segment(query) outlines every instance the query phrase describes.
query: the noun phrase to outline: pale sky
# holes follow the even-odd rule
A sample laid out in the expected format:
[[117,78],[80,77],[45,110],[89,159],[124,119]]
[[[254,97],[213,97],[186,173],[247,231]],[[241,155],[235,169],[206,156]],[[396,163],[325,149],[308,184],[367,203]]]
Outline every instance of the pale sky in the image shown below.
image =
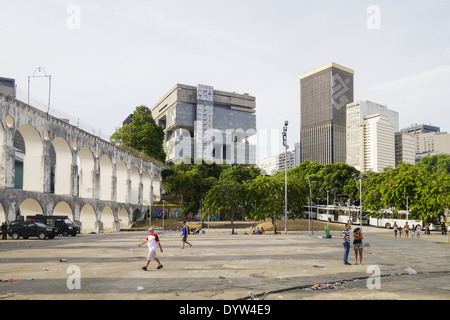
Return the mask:
[[[400,129],[417,122],[441,127],[441,131],[450,132],[450,53],[450,0],[419,1],[333,0],[302,1],[298,0],[163,0],[155,1],[69,0],[0,1],[0,77],[14,78],[22,95],[26,95],[29,78],[37,67],[42,67],[51,78],[51,107],[55,114],[63,114],[101,130],[102,136],[108,137],[137,106],[143,104],[151,107],[177,83],[192,85],[207,84],[219,90],[250,94],[256,97],[257,129],[274,138],[276,147],[267,146],[267,141],[259,141],[258,159],[281,151],[281,129],[285,120],[289,120],[288,138],[291,148],[299,141],[300,123],[300,75],[333,61],[354,70],[355,100],[370,100],[399,112]],[[48,99],[48,78],[31,78],[31,95],[44,101]]]

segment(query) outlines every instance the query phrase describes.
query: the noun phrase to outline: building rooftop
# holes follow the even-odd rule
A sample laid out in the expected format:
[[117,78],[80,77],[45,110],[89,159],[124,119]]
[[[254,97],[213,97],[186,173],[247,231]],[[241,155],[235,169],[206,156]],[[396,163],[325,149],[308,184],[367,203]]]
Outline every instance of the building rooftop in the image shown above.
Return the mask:
[[350,69],[336,63],[332,62],[330,63],[318,68],[304,74],[300,76],[300,79],[303,79],[314,74],[319,72],[333,67],[344,71],[349,73],[354,74],[354,70]]

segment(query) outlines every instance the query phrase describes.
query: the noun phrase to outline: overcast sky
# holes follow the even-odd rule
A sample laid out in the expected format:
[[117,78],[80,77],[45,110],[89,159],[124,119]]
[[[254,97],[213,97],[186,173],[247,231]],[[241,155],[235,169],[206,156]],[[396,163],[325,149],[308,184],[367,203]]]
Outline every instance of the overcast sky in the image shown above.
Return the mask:
[[[0,77],[14,78],[19,89],[26,95],[29,78],[37,67],[42,67],[51,78],[51,105],[53,111],[63,113],[101,130],[102,136],[109,136],[138,105],[152,106],[177,83],[192,85],[207,84],[219,90],[250,94],[257,98],[257,129],[268,137],[273,136],[277,143],[268,144],[268,138],[262,137],[259,142],[258,159],[281,151],[281,129],[285,120],[289,120],[289,146],[299,141],[300,121],[300,75],[333,61],[354,70],[355,100],[370,100],[399,112],[400,129],[417,122],[441,127],[441,131],[450,131],[450,0],[419,1],[335,0],[302,1],[298,0],[160,0],[156,1],[72,0],[0,1]],[[47,78],[31,78],[31,94],[44,101],[48,100]]]

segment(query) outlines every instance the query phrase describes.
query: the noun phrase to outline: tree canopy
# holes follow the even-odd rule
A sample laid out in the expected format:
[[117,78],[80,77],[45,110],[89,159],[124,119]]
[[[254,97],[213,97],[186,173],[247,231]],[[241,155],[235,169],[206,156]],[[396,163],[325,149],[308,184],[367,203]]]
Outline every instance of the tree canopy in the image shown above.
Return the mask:
[[121,147],[130,147],[151,157],[161,162],[165,162],[166,155],[163,148],[164,132],[163,128],[156,123],[152,116],[151,111],[148,107],[141,105],[136,108],[132,116],[130,125],[125,124],[114,133],[110,138],[110,143],[117,144]]
[[[202,214],[203,218],[220,213],[223,217],[232,221],[239,218],[246,218],[258,220],[270,218],[276,231],[276,219],[284,219],[285,185],[284,172],[269,176],[261,174],[259,169],[251,166],[231,166],[224,164],[186,164],[180,163],[163,171],[164,189],[170,194],[178,196],[186,212],[200,212],[200,203],[204,198]],[[409,204],[410,218],[423,220],[426,224],[440,217],[450,206],[450,155],[440,155],[424,158],[420,163],[413,165],[402,163],[394,169],[390,168],[381,173],[367,172],[367,179],[361,180],[363,209],[372,216],[377,216],[388,210],[394,213],[406,209],[406,201]],[[321,203],[329,195],[331,204],[335,203],[344,206],[350,204],[359,205],[360,197],[360,181],[356,180],[361,174],[358,170],[343,163],[322,165],[306,161],[287,172],[288,200],[287,210],[289,219],[299,218],[304,216],[309,197],[312,196],[311,203],[317,204],[316,197]]]

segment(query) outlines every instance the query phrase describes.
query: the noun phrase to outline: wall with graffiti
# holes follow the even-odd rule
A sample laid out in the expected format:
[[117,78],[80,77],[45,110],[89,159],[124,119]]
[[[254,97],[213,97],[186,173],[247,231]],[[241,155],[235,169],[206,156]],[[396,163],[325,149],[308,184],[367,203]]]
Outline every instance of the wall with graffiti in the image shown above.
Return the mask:
[[[171,207],[165,206],[167,207],[164,207],[165,218],[179,218],[183,217],[183,209],[178,207]],[[161,207],[155,207],[154,210],[154,217],[157,218],[162,218],[163,209],[162,205]]]

